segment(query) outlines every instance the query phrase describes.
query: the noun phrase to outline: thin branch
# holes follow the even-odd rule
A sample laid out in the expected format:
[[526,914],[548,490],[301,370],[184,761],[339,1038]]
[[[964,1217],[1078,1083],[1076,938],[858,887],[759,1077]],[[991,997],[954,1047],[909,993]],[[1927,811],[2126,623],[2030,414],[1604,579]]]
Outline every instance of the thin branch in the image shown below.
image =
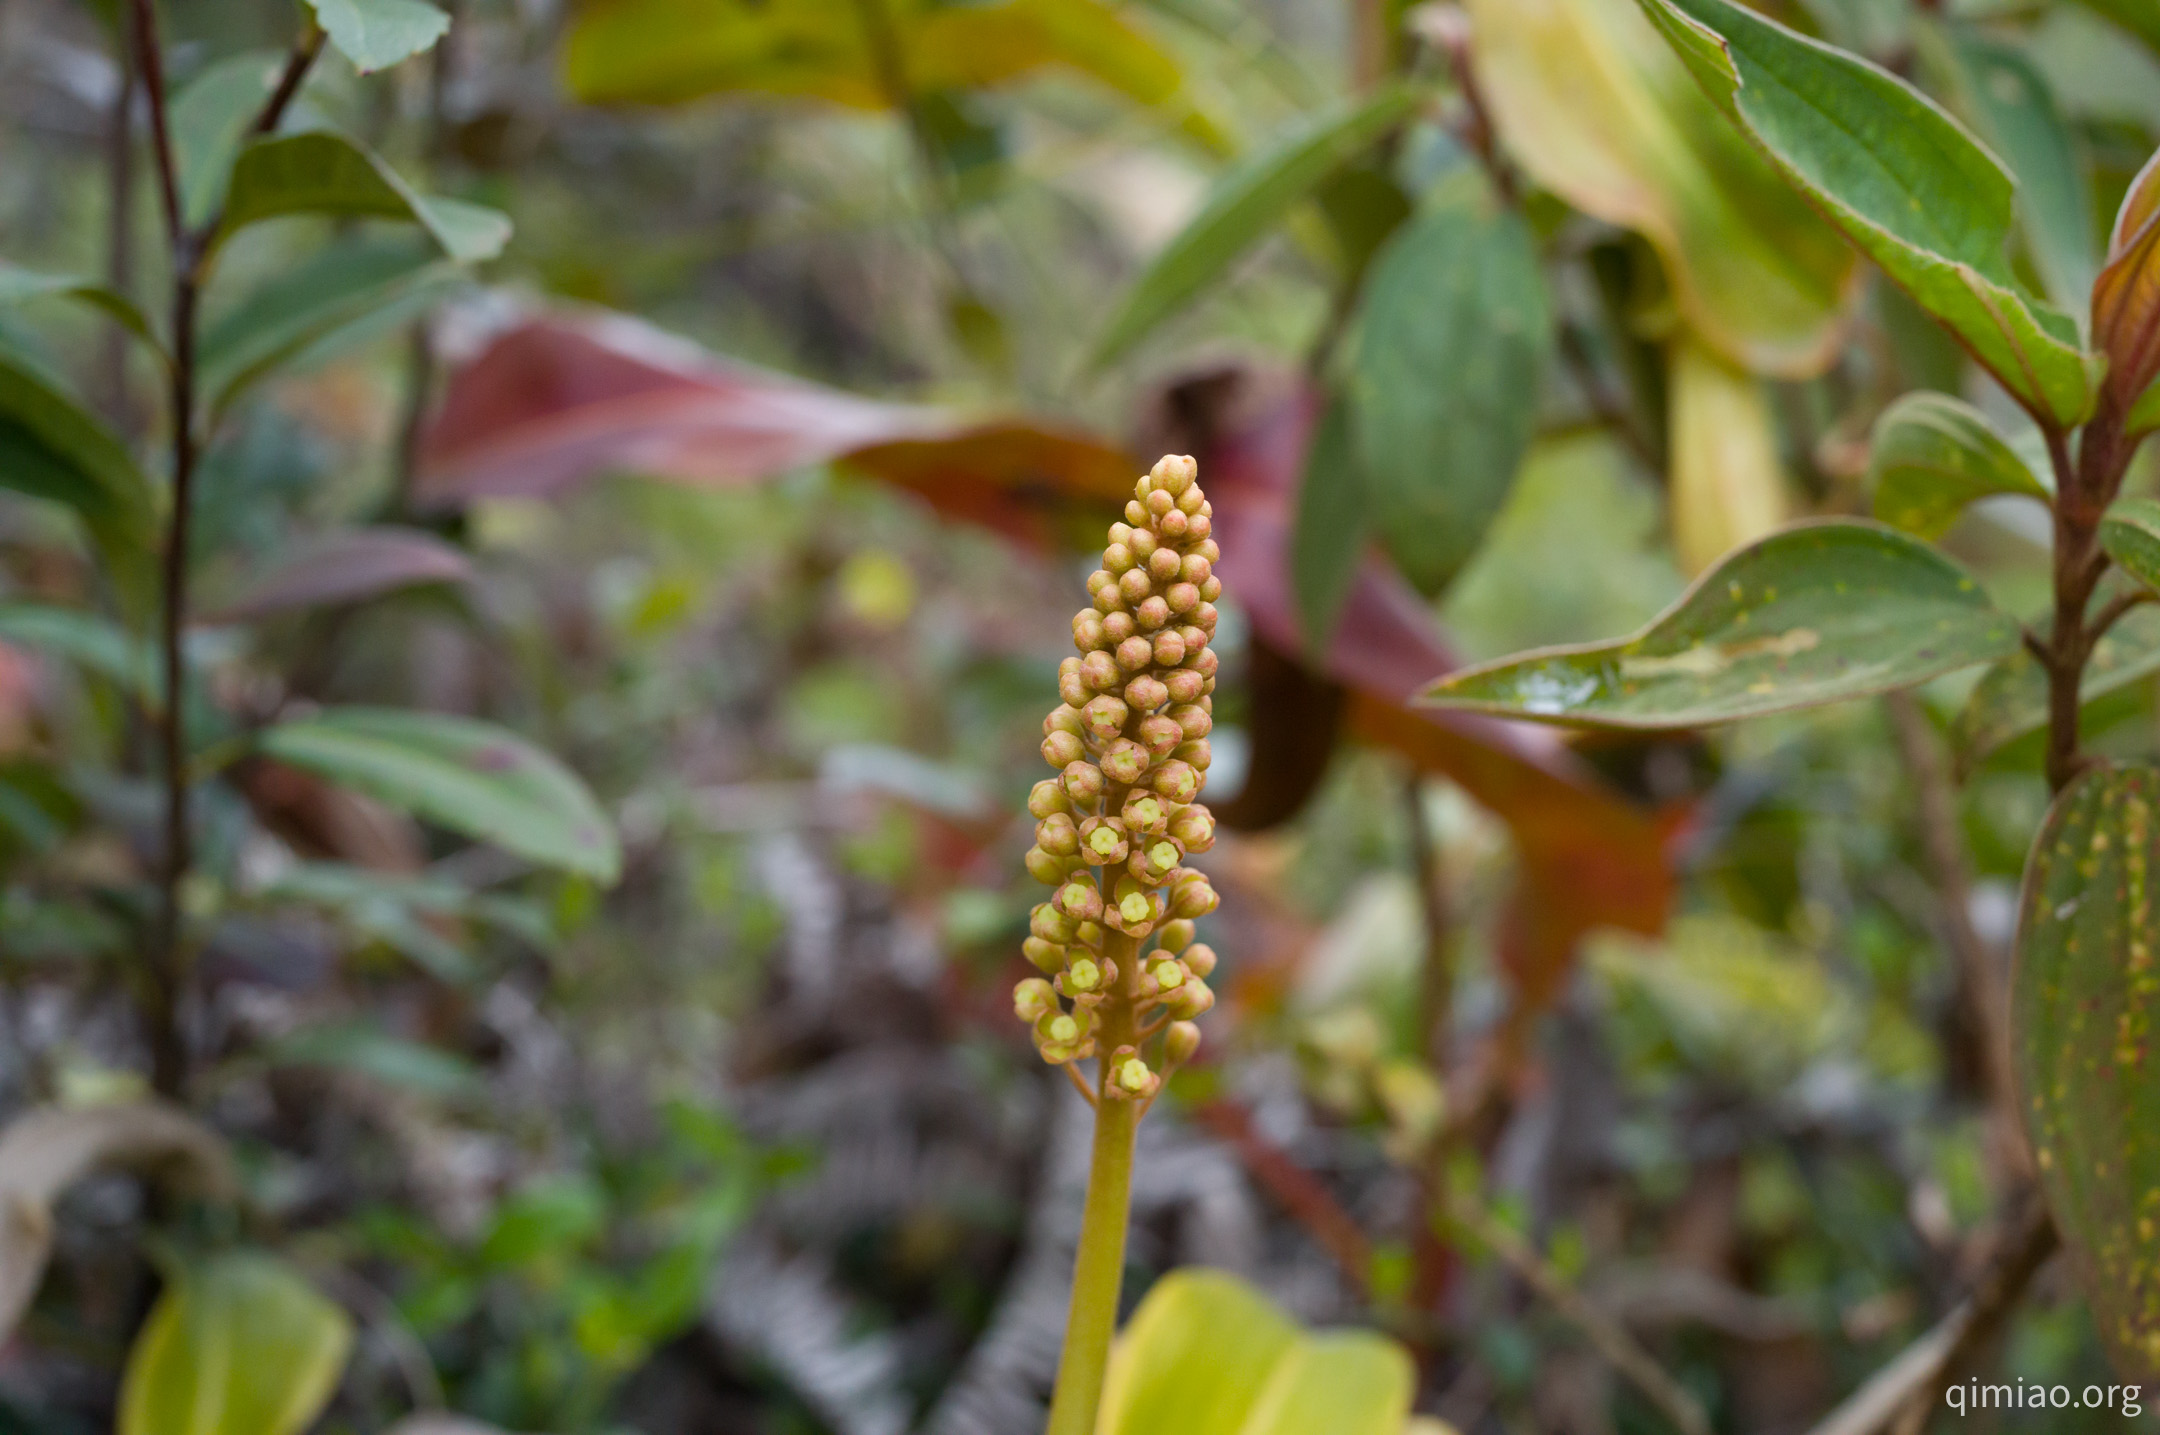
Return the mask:
[[146,94],[156,155],[159,185],[167,231],[177,256],[185,232],[175,155],[169,130],[159,34],[154,0],[133,0],[131,35],[136,47],[136,67]]
[[274,133],[301,88],[310,69],[323,48],[325,33],[310,15],[301,35],[291,52],[270,97],[250,127],[251,135],[262,136]]
[[1060,1064],[1067,1077],[1075,1088],[1091,1107],[1099,1106],[1098,1096],[1072,1062],[1065,1062]]
[[1404,799],[1410,842],[1410,856],[1423,924],[1424,949],[1417,993],[1417,1021],[1421,1054],[1437,1074],[1447,1071],[1454,977],[1453,923],[1444,875],[1439,868],[1437,846],[1425,805],[1425,786],[1422,774],[1414,770],[1404,778]]
[[2087,645],[2095,645],[2119,620],[2136,607],[2160,600],[2160,594],[2140,586],[2116,596],[2091,618],[2087,626]]

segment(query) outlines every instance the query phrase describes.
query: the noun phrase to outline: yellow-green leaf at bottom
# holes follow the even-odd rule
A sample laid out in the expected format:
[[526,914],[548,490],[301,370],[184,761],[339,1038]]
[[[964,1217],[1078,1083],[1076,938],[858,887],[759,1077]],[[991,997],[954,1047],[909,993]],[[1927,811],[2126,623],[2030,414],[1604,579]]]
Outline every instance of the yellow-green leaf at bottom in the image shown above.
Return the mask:
[[179,1269],[160,1297],[130,1352],[122,1386],[117,1435],[297,1435],[315,1420],[336,1389],[353,1335],[348,1317],[289,1266],[266,1255],[240,1251]]
[[2137,765],[2090,769],[2060,795],[2036,840],[2025,877],[2012,999],[2016,1067],[2026,1126],[2049,1205],[2091,1307],[2094,1323],[2120,1373],[2139,1382],[2160,1378],[2160,1054],[2154,1047],[2160,1004],[2160,925],[2154,909],[2155,884],[2160,881],[2160,768]]
[[1890,525],[1925,538],[1937,538],[1949,530],[1968,505],[1982,498],[2015,493],[2048,503],[2051,494],[1979,410],[1949,395],[1918,391],[1903,397],[1886,409],[1874,426],[1869,458],[1875,516]]
[[2160,589],[2160,501],[2141,497],[2121,500],[2110,507],[2100,525],[2100,537],[2104,548],[2113,559],[2147,588]]

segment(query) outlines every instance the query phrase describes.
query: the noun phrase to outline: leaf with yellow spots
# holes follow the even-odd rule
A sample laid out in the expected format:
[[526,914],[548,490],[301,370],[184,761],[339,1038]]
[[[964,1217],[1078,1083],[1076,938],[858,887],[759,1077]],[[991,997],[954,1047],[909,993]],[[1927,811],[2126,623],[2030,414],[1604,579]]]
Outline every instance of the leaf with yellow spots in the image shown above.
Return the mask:
[[2160,1012],[2160,935],[2153,904],[2156,874],[2160,874],[2160,768],[2141,764],[2091,768],[2059,796],[2036,840],[2025,876],[2012,998],[2015,1056],[2022,1111],[2047,1199],[2092,1309],[2093,1321],[2119,1370],[2131,1380],[2160,1379],[2160,1121],[2160,1050],[2154,1049],[2155,1015]]
[[1974,580],[1929,545],[1873,522],[1836,520],[1797,524],[1730,554],[1652,623],[1632,636],[1608,642],[1535,651],[1453,674],[1424,692],[1426,704],[1567,725],[1637,729],[1691,728],[1882,693],[2005,656],[2019,646],[2017,622],[1996,608]]

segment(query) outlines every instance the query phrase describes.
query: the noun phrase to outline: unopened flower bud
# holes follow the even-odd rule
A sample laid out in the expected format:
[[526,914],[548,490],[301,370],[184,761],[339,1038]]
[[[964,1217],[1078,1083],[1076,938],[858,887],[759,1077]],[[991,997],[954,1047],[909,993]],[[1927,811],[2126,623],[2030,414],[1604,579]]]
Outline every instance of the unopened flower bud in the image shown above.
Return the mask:
[[1101,692],[1111,690],[1124,680],[1113,656],[1109,652],[1098,650],[1088,653],[1082,660],[1081,675],[1083,683],[1091,692]]
[[1070,803],[1060,783],[1054,779],[1045,779],[1032,786],[1028,801],[1028,811],[1039,820],[1057,813],[1069,813],[1071,809]]
[[1170,605],[1161,595],[1153,595],[1139,603],[1133,612],[1142,632],[1152,633],[1166,625],[1172,615]]
[[1064,767],[1061,778],[1065,792],[1073,802],[1084,805],[1091,804],[1100,798],[1106,786],[1102,770],[1087,761],[1075,761]]
[[1123,522],[1114,522],[1110,527],[1108,534],[1110,544],[1129,545],[1134,531],[1131,526]]
[[1191,878],[1178,882],[1171,897],[1171,909],[1180,917],[1197,918],[1213,912],[1219,904],[1219,898],[1203,875],[1194,874]]
[[1140,603],[1155,591],[1145,569],[1136,566],[1129,569],[1118,578],[1117,585],[1120,593],[1128,605],[1135,605]]
[[1212,562],[1200,552],[1186,553],[1181,559],[1180,574],[1183,581],[1195,584],[1204,584],[1212,574]]
[[1107,587],[1115,584],[1118,576],[1105,569],[1099,569],[1090,573],[1086,583],[1086,590],[1092,597],[1098,595]]
[[1084,732],[1084,725],[1079,708],[1074,705],[1062,704],[1045,716],[1043,730],[1046,736],[1058,732],[1064,732],[1078,735]]
[[1178,510],[1190,517],[1207,510],[1208,506],[1204,494],[1196,488],[1189,488],[1176,494]]
[[1211,1009],[1215,1002],[1214,992],[1203,980],[1195,979],[1184,984],[1167,998],[1166,1005],[1171,1015],[1178,1020],[1189,1021]]
[[1189,655],[1186,662],[1186,668],[1199,673],[1204,677],[1214,677],[1219,666],[1218,656],[1211,647]]
[[1169,992],[1177,990],[1186,980],[1186,971],[1177,961],[1166,959],[1154,963],[1148,970],[1160,991]]
[[1099,919],[1104,911],[1101,894],[1092,881],[1076,877],[1058,890],[1056,899],[1059,909],[1066,915],[1078,921],[1091,921]]
[[1046,762],[1053,767],[1064,768],[1083,759],[1086,755],[1086,745],[1078,734],[1064,731],[1054,731],[1043,740],[1040,750]]
[[1078,851],[1079,833],[1070,813],[1057,812],[1039,821],[1036,828],[1036,842],[1039,847],[1055,856],[1068,857]]
[[1157,490],[1147,493],[1143,501],[1145,508],[1152,518],[1159,522],[1160,518],[1175,509],[1175,499],[1165,491]]
[[1192,1060],[1199,1050],[1202,1038],[1200,1028],[1192,1021],[1175,1021],[1165,1030],[1164,1043],[1164,1060],[1167,1067],[1179,1067]]
[[1169,583],[1182,576],[1183,558],[1175,549],[1164,547],[1156,550],[1148,559],[1147,570],[1152,583],[1157,585]]
[[1132,1096],[1144,1096],[1153,1088],[1156,1079],[1142,1059],[1134,1055],[1125,1059],[1114,1068],[1114,1084],[1125,1093]]
[[1151,558],[1159,544],[1157,536],[1150,528],[1143,526],[1136,529],[1128,543],[1137,560],[1145,562]]
[[1080,660],[1076,658],[1066,660],[1066,665],[1062,665],[1058,677],[1058,693],[1066,703],[1078,706],[1088,701],[1090,693],[1085,681]]
[[1198,773],[1189,763],[1175,758],[1162,764],[1153,775],[1153,786],[1158,793],[1174,802],[1189,803],[1198,792],[1200,781]]
[[1182,703],[1191,703],[1203,695],[1206,681],[1205,676],[1190,668],[1181,668],[1166,675],[1164,682],[1166,698]]
[[1200,541],[1194,546],[1193,551],[1206,559],[1212,565],[1220,562],[1220,546],[1210,539]]
[[1179,582],[1169,585],[1162,596],[1171,612],[1180,615],[1191,614],[1202,602],[1199,586],[1188,582]]
[[1178,866],[1183,857],[1178,845],[1167,839],[1159,839],[1146,847],[1136,858],[1142,864],[1145,880],[1159,882]]
[[1193,520],[1180,510],[1174,508],[1157,519],[1157,529],[1166,540],[1176,541],[1185,539],[1189,533]]
[[[1204,980],[1212,975],[1217,965],[1217,955],[1210,945],[1195,943],[1185,948],[1181,954],[1181,958],[1189,972],[1194,976]],[[1184,924],[1189,930],[1190,922]]]
[[1180,744],[1173,754],[1176,759],[1186,762],[1198,772],[1205,773],[1211,764],[1211,749],[1209,740],[1203,738]]
[[1172,716],[1158,714],[1143,719],[1136,729],[1137,740],[1145,747],[1151,758],[1160,759],[1168,757],[1187,735],[1178,721]]
[[1215,839],[1215,822],[1207,807],[1195,804],[1180,809],[1172,818],[1169,825],[1169,832],[1188,853],[1205,852],[1211,848]]
[[1120,738],[1106,748],[1101,759],[1101,769],[1112,781],[1128,784],[1137,782],[1148,772],[1149,756],[1147,749],[1132,739]]
[[1076,613],[1071,626],[1075,648],[1082,654],[1102,647],[1103,617],[1090,608]]
[[1136,526],[1146,524],[1150,516],[1146,508],[1137,500],[1132,500],[1127,503],[1124,511],[1127,521]]
[[1194,624],[1211,636],[1217,627],[1218,615],[1211,601],[1205,599],[1192,611],[1191,618]]
[[1168,715],[1181,730],[1183,739],[1190,740],[1207,736],[1213,727],[1211,713],[1197,703],[1187,703],[1173,708]]
[[1136,499],[1145,500],[1154,488],[1154,482],[1152,474],[1142,474],[1136,481],[1134,490]]
[[1048,975],[1062,971],[1067,964],[1066,949],[1061,945],[1033,935],[1023,941],[1023,954],[1031,965]]
[[1108,743],[1118,736],[1130,715],[1130,708],[1115,695],[1104,693],[1088,701],[1082,712],[1087,735],[1098,743]]
[[1120,611],[1103,619],[1102,626],[1106,649],[1114,650],[1116,646],[1134,634],[1136,626],[1132,613]]
[[1071,869],[1071,859],[1054,854],[1038,846],[1029,849],[1024,858],[1024,864],[1031,877],[1047,886],[1055,886],[1062,882]]
[[1102,966],[1092,959],[1083,957],[1073,961],[1064,973],[1064,981],[1067,988],[1077,994],[1095,993],[1103,984]]
[[1172,954],[1182,953],[1192,943],[1195,933],[1195,923],[1186,919],[1177,919],[1164,924],[1160,931],[1158,939],[1161,947]]
[[1103,557],[1103,568],[1110,573],[1121,576],[1135,566],[1135,557],[1123,543],[1114,541],[1105,549]]
[[1144,673],[1125,685],[1124,692],[1125,701],[1135,710],[1146,712],[1152,711],[1170,699],[1169,691],[1164,682],[1150,674]]
[[1030,934],[1051,943],[1068,944],[1076,939],[1075,925],[1071,919],[1062,913],[1050,902],[1035,905],[1030,914]]
[[1153,643],[1147,638],[1136,634],[1125,639],[1118,645],[1115,655],[1119,668],[1128,673],[1136,673],[1148,667],[1153,660]]
[[1041,978],[1032,978],[1021,981],[1014,988],[1014,1011],[1020,1019],[1032,1023],[1059,1009],[1055,991],[1049,982]]
[[1205,540],[1210,536],[1212,529],[1211,518],[1206,512],[1192,516],[1186,527],[1185,538],[1188,543],[1198,543]]
[[1212,603],[1221,596],[1222,584],[1220,579],[1212,576],[1198,586],[1200,596],[1204,602]]
[[[1183,662],[1186,652],[1184,641],[1177,631],[1166,630],[1156,634],[1153,643],[1153,660],[1158,666],[1175,669]],[[1077,683],[1077,663],[1075,663],[1074,678]],[[1063,687],[1063,677],[1061,673],[1061,691]]]
[[1209,641],[1209,634],[1194,624],[1189,623],[1177,629],[1189,657],[1208,645]]
[[1169,806],[1154,794],[1141,790],[1136,790],[1127,796],[1121,815],[1126,830],[1150,834],[1166,831],[1171,819]]
[[1181,495],[1191,488],[1197,477],[1197,462],[1189,455],[1164,455],[1151,467],[1150,476],[1156,485],[1175,497]]
[[1080,829],[1079,840],[1089,862],[1098,865],[1111,865],[1124,861],[1128,850],[1128,842],[1121,822],[1115,819],[1090,816]]
[[1094,592],[1093,597],[1093,606],[1097,612],[1106,616],[1121,611],[1125,606],[1123,596],[1114,582]]

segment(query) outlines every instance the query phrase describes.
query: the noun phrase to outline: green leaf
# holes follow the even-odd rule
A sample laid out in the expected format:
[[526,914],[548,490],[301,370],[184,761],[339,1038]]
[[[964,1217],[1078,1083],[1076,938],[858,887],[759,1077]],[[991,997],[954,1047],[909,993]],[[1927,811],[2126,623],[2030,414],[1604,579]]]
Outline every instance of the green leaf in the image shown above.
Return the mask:
[[19,304],[46,297],[66,297],[102,310],[143,341],[162,358],[166,355],[162,344],[146,315],[130,298],[103,283],[79,276],[36,273],[0,261],[0,306]]
[[1723,117],[1635,6],[1610,0],[1472,0],[1475,67],[1504,146],[1535,180],[1587,214],[1641,233],[1656,250],[1671,284],[1673,301],[1688,328],[1732,365],[1789,378],[1812,377],[1833,361],[1841,341],[1841,317],[1859,290],[1860,266],[1850,247]]
[[2015,493],[2049,503],[2051,494],[1976,408],[1948,395],[1922,392],[1904,395],[1880,416],[1873,431],[1869,457],[1875,516],[1887,524],[1931,540],[1945,534],[1969,504],[1988,497]]
[[306,0],[331,42],[363,74],[386,68],[433,47],[449,29],[450,17],[442,10],[421,0]]
[[104,616],[85,610],[30,603],[0,603],[0,640],[63,657],[110,681],[131,695],[148,695],[155,685],[152,655],[146,646]]
[[2156,1002],[2160,1002],[2160,930],[2154,916],[2155,885],[2160,883],[2160,768],[2142,765],[2091,768],[2061,793],[2037,836],[2025,875],[2011,1001],[2016,1066],[2028,1133],[2048,1203],[2092,1310],[2094,1325],[2120,1373],[2136,1381],[2160,1378],[2160,1231],[2152,1216],[2160,1188],[2160,1065],[2153,1060]]
[[[1950,733],[1960,772],[1968,773],[1990,754],[2046,726],[2049,716],[2048,682],[2044,672],[2029,652],[2021,647],[1983,672],[1951,726]],[[2096,643],[2080,678],[2080,702],[2083,707],[2160,671],[2160,611],[2146,606],[2126,614]]]
[[0,348],[0,486],[72,508],[104,551],[115,576],[124,585],[147,583],[155,534],[153,489],[145,476],[137,469],[124,444],[55,381],[27,362]]
[[2145,389],[2129,410],[2125,419],[2125,433],[2131,437],[2140,437],[2160,428],[2160,382],[2156,382]]
[[118,1435],[297,1435],[316,1419],[337,1387],[351,1346],[353,1329],[347,1316],[286,1264],[264,1254],[236,1251],[176,1271],[150,1313],[128,1357],[121,1390]]
[[2082,421],[2094,403],[2098,364],[2078,346],[2074,321],[2021,295],[2010,273],[2006,246],[2014,221],[2013,183],[1999,162],[1932,101],[1885,70],[1771,22],[1731,0],[1638,0],[1719,106],[1740,125],[1779,171],[1913,298],[1947,327],[2038,418],[2065,425]]
[[1216,185],[1200,211],[1154,259],[1127,294],[1094,346],[1089,363],[1102,368],[1130,350],[1167,318],[1188,303],[1280,222],[1286,213],[1342,167],[1354,160],[1407,117],[1416,101],[1414,91],[1392,87],[1323,116],[1276,145],[1234,166]]
[[511,234],[509,218],[494,210],[450,199],[420,196],[384,160],[340,135],[320,130],[253,140],[242,152],[234,165],[220,241],[250,224],[280,217],[311,214],[410,220],[424,228],[451,259],[476,263],[499,255]]
[[257,50],[226,58],[207,67],[176,94],[170,105],[168,122],[175,155],[184,218],[191,227],[206,223],[224,200],[231,169],[252,126],[273,93],[287,57],[280,51]]
[[2081,0],[2086,8],[2114,22],[2140,39],[2148,47],[2160,53],[2160,4],[2152,0]]
[[472,1064],[438,1048],[398,1037],[362,1021],[304,1028],[275,1041],[262,1054],[270,1065],[311,1067],[351,1072],[384,1084],[443,1099],[471,1096],[482,1087],[479,1073]]
[[263,752],[474,838],[491,842],[537,863],[562,868],[611,883],[620,874],[620,851],[613,829],[584,784],[558,760],[505,729],[484,722],[438,714],[354,707],[332,709],[272,726],[259,737]]
[[1414,1375],[1407,1355],[1395,1342],[1369,1332],[1304,1332],[1254,1288],[1226,1273],[1188,1267],[1157,1280],[1121,1334],[1111,1356],[1097,1429],[1104,1435],[1267,1435],[1400,1435],[1408,1417]]
[[1308,651],[1321,654],[1332,640],[1358,569],[1370,530],[1363,488],[1351,446],[1347,407],[1338,399],[1322,414],[1307,452],[1291,541],[1290,564],[1293,593]]
[[1534,433],[1541,382],[1552,342],[1552,321],[1534,241],[1519,213],[1496,202],[1478,177],[1463,174],[1393,238],[1373,264],[1356,317],[1346,385],[1353,445],[1372,528],[1406,577],[1428,596],[1441,590],[1469,558],[1502,505]]
[[1691,334],[1684,334],[1672,344],[1669,366],[1669,501],[1674,552],[1682,573],[1692,576],[1703,571],[1733,549],[1771,534],[1783,524],[1788,512],[1786,485],[1777,450],[1778,438],[1761,380],[1734,366]]
[[321,361],[410,323],[460,280],[455,267],[439,259],[431,247],[403,238],[361,235],[345,238],[274,277],[204,329],[198,356],[198,384],[213,414],[227,408],[251,384],[279,366]]
[[2120,500],[2111,506],[2102,519],[2099,536],[2104,549],[2121,566],[2147,588],[2160,590],[2160,501],[2140,497]]
[[1572,725],[1655,730],[1689,728],[1881,693],[2004,656],[2021,642],[2017,622],[1996,609],[1973,579],[1925,543],[1870,522],[1834,520],[1798,524],[1729,556],[1640,633],[1617,641],[1538,651],[1453,674],[1427,691],[1422,701],[1438,706]]

